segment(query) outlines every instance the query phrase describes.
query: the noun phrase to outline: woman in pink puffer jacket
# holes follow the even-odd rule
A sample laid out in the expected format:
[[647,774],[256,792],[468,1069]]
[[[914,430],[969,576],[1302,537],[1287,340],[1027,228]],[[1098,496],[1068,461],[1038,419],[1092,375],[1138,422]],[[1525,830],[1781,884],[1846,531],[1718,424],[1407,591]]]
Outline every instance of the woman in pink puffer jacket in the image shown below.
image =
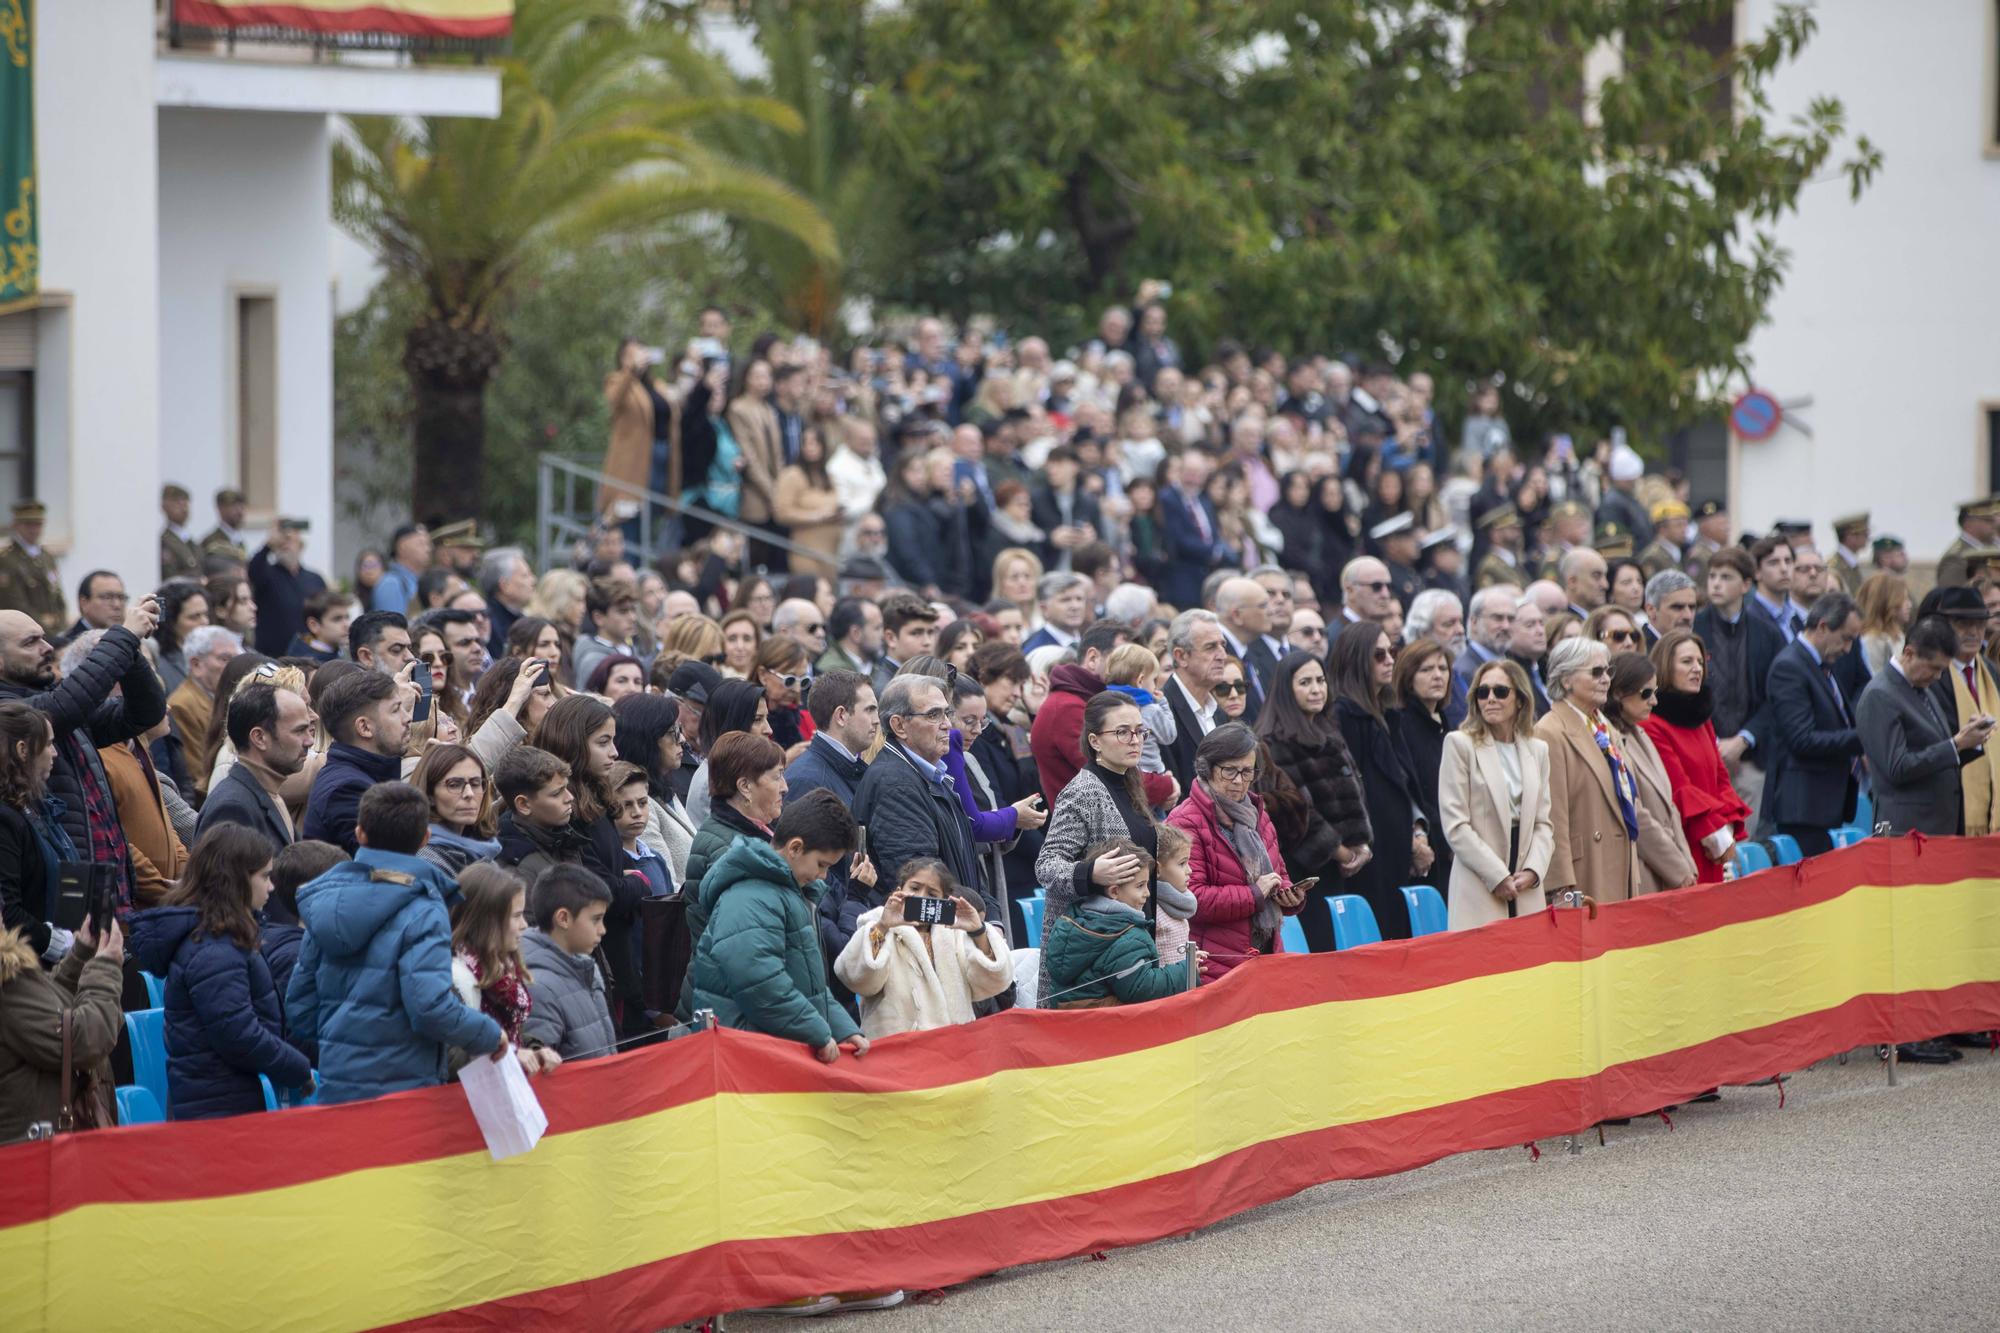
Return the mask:
[[1189,885],[1198,905],[1189,927],[1194,944],[1209,955],[1201,964],[1203,981],[1215,980],[1251,956],[1284,952],[1280,937],[1283,915],[1295,914],[1304,900],[1303,892],[1292,889],[1273,824],[1253,790],[1259,756],[1256,736],[1240,723],[1215,728],[1201,743],[1195,757],[1196,783],[1165,821],[1189,835],[1191,842]]

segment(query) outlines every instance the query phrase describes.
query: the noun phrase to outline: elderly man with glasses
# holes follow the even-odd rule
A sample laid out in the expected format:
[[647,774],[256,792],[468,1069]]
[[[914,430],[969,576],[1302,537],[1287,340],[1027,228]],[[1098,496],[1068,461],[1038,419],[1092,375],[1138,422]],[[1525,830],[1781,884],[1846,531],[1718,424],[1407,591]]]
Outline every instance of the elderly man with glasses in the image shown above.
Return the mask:
[[903,675],[892,678],[880,695],[879,705],[884,744],[862,778],[852,806],[855,818],[867,831],[867,851],[879,874],[866,907],[880,905],[898,885],[903,864],[917,857],[938,857],[964,886],[983,889],[970,823],[945,763],[954,716],[942,682],[929,676]]

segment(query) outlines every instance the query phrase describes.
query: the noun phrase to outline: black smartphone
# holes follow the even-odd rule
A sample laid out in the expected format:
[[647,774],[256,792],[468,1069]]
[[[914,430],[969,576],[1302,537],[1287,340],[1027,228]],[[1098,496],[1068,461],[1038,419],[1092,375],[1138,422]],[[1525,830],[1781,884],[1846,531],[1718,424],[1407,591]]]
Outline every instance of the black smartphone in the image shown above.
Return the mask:
[[906,896],[903,901],[903,920],[905,924],[920,925],[950,924],[956,920],[956,905],[949,900],[923,896]]
[[1313,889],[1320,881],[1320,877],[1312,876],[1304,879],[1293,881],[1291,888],[1296,891],[1303,891]]
[[411,720],[413,724],[427,721],[431,715],[432,697],[432,685],[429,665],[420,661],[417,665],[417,670],[411,674],[418,691],[418,696],[414,704]]
[[117,874],[114,865],[64,861],[58,867],[57,895],[50,918],[52,924],[71,931],[80,931],[87,922],[100,937],[105,925],[115,918],[117,904]]
[[116,867],[106,864],[92,865],[93,882],[88,921],[94,939],[103,941],[115,923],[118,904]]
[[865,825],[858,825],[856,841],[853,856],[858,859],[865,859],[867,855],[867,829]]

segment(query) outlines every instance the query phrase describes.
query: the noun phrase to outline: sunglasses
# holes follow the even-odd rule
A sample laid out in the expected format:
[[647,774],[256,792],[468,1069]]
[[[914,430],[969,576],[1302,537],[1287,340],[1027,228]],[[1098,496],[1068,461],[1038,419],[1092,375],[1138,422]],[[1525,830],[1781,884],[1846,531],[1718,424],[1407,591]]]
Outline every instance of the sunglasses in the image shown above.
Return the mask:
[[807,634],[816,635],[823,635],[826,631],[826,627],[823,623],[809,625],[802,627],[802,632]]
[[1606,679],[1610,674],[1610,667],[1601,665],[1589,668],[1587,674],[1593,679]]
[[1636,631],[1626,630],[1611,630],[1606,632],[1605,638],[1608,643],[1616,644],[1637,642],[1640,636]]
[[1354,585],[1378,593],[1387,591],[1392,587],[1389,581],[1376,581]]
[[801,690],[810,685],[812,678],[811,674],[796,675],[772,672],[770,673],[786,690]]
[[1658,692],[1657,687],[1649,686],[1640,689],[1637,693],[1640,698],[1649,702],[1656,701],[1658,696]]
[[1480,685],[1474,691],[1475,700],[1482,701],[1491,699],[1504,701],[1513,697],[1513,688],[1509,685]]
[[724,653],[713,653],[702,657],[701,661],[705,664],[715,667],[725,666],[728,656]]
[[1225,682],[1216,685],[1213,692],[1220,696],[1226,696],[1242,694],[1247,694],[1248,690],[1247,682]]
[[1391,649],[1378,647],[1373,652],[1373,659],[1378,662],[1393,662],[1395,654]]
[[448,650],[433,650],[420,653],[419,657],[426,665],[437,666],[448,668],[454,664],[455,660],[454,654]]

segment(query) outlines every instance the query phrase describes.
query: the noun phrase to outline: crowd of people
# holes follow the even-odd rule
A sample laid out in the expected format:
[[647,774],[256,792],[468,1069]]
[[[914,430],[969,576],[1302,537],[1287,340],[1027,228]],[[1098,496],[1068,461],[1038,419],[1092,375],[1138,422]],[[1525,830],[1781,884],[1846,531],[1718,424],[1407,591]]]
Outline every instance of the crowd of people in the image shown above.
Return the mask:
[[[1184,991],[1283,950],[1289,916],[1314,952],[1335,948],[1330,899],[1357,894],[1388,940],[1415,934],[1404,888],[1434,888],[1455,931],[1540,910],[1571,890],[1599,903],[1724,881],[1747,843],[1784,837],[1817,854],[1869,804],[1880,831],[1979,835],[2000,829],[2000,754],[1985,745],[2000,709],[2000,497],[1966,502],[1934,587],[1913,586],[1902,545],[1857,514],[1748,534],[1624,442],[1516,444],[1496,385],[1474,385],[1447,434],[1426,375],[1221,343],[1206,366],[1184,365],[1160,301],[1111,310],[1071,358],[922,320],[910,341],[861,345],[840,368],[817,345],[760,337],[734,360],[728,320],[712,309],[677,364],[627,338],[605,389],[613,417],[600,524],[558,568],[483,542],[476,521],[405,525],[337,582],[305,564],[306,524],[281,518],[252,535],[240,493],[217,495],[215,529],[196,539],[185,489],[166,488],[158,591],[134,597],[116,570],[82,577],[72,616],[25,501],[0,563],[0,1137],[105,1121],[102,1092],[127,1067],[118,1013],[149,1005],[142,972],[163,982],[170,1117],[230,1116],[263,1107],[259,1076],[339,1102],[443,1082],[470,1059],[514,1059],[533,1077],[713,1019],[801,1043],[830,1063],[881,1038],[1029,1005],[1057,1009],[1139,1003]],[[650,491],[692,500],[661,551],[637,550],[631,521]],[[889,1303],[896,1293],[836,1293],[809,1310]],[[1906,1059],[1952,1060],[1947,1040],[1908,1045]]]

